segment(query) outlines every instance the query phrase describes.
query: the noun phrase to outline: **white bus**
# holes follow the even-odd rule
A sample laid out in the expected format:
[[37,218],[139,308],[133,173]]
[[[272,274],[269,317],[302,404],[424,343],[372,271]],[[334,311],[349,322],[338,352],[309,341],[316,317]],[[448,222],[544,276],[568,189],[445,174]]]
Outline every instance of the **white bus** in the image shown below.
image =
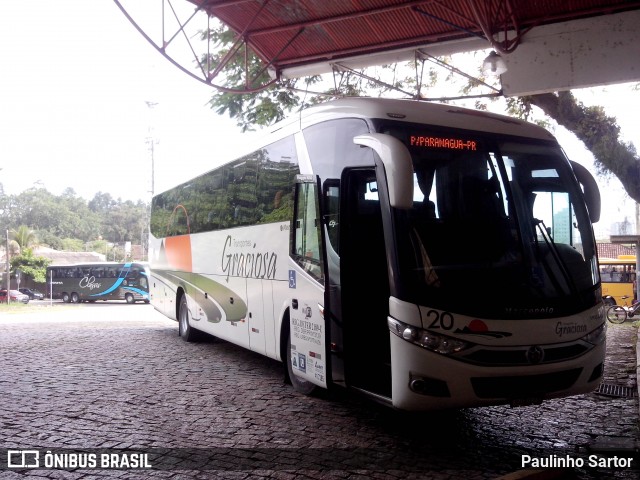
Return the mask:
[[152,305],[177,322],[179,334],[188,342],[202,331],[281,361],[295,390],[306,394],[335,385],[353,389],[403,411],[503,404],[520,405],[593,391],[601,380],[605,350],[605,324],[592,222],[600,216],[599,188],[585,168],[569,161],[552,135],[542,128],[512,118],[450,106],[403,100],[357,98],[334,101],[311,108],[273,127],[260,147],[242,157],[153,197],[150,248]]

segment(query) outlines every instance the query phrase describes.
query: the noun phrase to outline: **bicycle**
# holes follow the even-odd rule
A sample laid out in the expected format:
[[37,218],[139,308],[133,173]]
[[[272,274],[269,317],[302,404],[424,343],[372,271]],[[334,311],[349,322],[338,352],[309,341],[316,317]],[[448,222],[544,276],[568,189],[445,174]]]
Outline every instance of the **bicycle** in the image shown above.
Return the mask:
[[608,321],[615,324],[621,324],[625,322],[629,318],[633,317],[640,309],[640,302],[637,302],[630,306],[626,303],[626,299],[630,297],[625,295],[621,297],[625,302],[624,306],[618,305],[613,305],[608,308],[606,314]]

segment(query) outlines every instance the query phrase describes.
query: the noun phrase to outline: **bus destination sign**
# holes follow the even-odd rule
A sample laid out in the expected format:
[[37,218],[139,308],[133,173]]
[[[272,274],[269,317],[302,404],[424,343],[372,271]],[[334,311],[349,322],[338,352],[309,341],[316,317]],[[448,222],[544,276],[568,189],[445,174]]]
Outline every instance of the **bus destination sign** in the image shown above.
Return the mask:
[[477,142],[474,140],[458,138],[420,135],[410,135],[410,145],[415,147],[424,148],[437,148],[457,150],[463,150],[476,151],[478,147]]

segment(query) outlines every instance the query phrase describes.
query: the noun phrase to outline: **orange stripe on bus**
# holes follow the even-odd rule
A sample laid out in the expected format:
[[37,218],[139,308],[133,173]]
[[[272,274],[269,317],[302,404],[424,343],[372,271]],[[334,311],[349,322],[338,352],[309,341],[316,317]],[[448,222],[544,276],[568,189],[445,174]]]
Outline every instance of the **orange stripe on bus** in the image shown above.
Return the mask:
[[192,259],[190,235],[182,235],[178,236],[170,237],[165,238],[165,252],[168,263],[170,267],[187,272],[192,272]]

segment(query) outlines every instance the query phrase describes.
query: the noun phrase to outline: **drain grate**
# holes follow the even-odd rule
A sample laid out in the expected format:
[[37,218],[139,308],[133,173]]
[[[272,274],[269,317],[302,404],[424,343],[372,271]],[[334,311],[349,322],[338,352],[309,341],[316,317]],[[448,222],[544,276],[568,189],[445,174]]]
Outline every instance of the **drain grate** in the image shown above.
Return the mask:
[[632,387],[610,384],[601,383],[598,388],[598,389],[593,392],[596,394],[612,397],[626,398],[630,398],[638,396],[638,392],[636,387]]

